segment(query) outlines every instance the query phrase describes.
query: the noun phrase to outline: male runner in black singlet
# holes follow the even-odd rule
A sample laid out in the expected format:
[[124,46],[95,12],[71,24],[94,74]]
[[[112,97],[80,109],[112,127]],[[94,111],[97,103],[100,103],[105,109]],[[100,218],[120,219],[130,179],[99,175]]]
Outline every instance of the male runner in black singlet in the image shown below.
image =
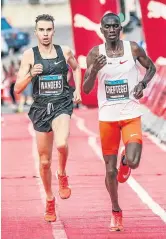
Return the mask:
[[[40,161],[40,173],[47,197],[46,206],[45,220],[51,222],[56,221],[55,204],[55,200],[51,185],[51,169],[50,169],[52,157],[53,136],[55,140],[59,158],[58,162],[59,162],[57,174],[59,182],[59,193],[61,198],[65,199],[69,198],[71,194],[71,190],[69,187],[65,169],[68,153],[68,142],[70,123],[70,119],[73,109],[73,101],[77,103],[81,101],[80,89],[81,81],[81,72],[76,60],[73,55],[69,47],[65,46],[54,45],[52,41],[54,33],[54,19],[51,15],[39,15],[36,19],[36,26],[35,33],[38,40],[38,46],[31,49],[26,50],[23,55],[15,87],[15,92],[18,93],[22,92],[31,81],[33,86],[33,94],[34,102],[31,107],[29,112],[29,116],[33,124],[36,134],[37,145]],[[75,82],[75,91],[73,91],[67,82],[67,76],[68,70],[67,63],[72,68]]]

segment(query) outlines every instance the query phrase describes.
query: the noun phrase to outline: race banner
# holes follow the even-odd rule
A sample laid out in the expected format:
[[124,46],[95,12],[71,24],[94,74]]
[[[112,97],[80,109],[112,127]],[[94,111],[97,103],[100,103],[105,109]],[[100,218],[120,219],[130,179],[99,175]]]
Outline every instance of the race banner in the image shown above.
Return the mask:
[[147,49],[148,54],[154,62],[161,64],[160,63],[160,62],[166,65],[166,13],[166,0],[140,0],[140,4],[142,13],[142,21],[145,38]]
[[[77,58],[82,70],[82,75],[83,77],[86,67],[86,57],[89,51],[95,46],[103,43],[103,39],[102,35],[100,31],[100,21],[103,15],[108,12],[112,12],[117,13],[119,12],[119,8],[117,4],[118,1],[114,0],[77,0],[70,0],[72,20],[72,26],[76,58]],[[95,86],[91,94],[87,95],[82,92],[82,104],[89,106],[97,106],[97,80]]]

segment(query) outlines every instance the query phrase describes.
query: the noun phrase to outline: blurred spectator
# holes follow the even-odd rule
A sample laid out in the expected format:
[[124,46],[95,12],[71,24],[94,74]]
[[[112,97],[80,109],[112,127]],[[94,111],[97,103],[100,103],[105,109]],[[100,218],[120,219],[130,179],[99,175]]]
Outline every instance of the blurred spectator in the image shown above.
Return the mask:
[[[4,95],[5,83],[6,78],[7,80],[8,72],[5,66],[3,65],[1,65],[1,105],[4,105]],[[4,124],[4,119],[1,114],[1,126],[5,125]]]
[[6,80],[8,76],[8,72],[4,64],[2,67],[3,68],[4,80]]
[[14,61],[12,60],[10,64],[8,72],[8,76],[10,83],[10,88],[9,92],[10,90],[10,94],[12,101],[12,108],[15,110],[17,107],[16,96],[15,98],[14,88],[17,76],[17,71]]
[[[18,109],[18,113],[19,111],[20,113],[24,111],[24,105],[28,105],[29,106],[31,105],[33,101],[32,94],[32,83],[28,84],[28,85],[22,93],[21,91],[20,97]],[[19,59],[18,64],[20,68],[20,64],[21,62]]]
[[4,95],[5,81],[6,80],[8,76],[8,72],[5,66],[4,65],[2,66],[1,64],[1,105],[4,105]]
[[[128,33],[132,32],[135,28],[137,26],[141,26],[141,16],[140,5],[138,0],[120,0],[121,6],[121,10],[125,17],[126,18],[130,17],[129,18],[129,21],[123,28],[124,33]],[[128,15],[129,13],[129,17]]]

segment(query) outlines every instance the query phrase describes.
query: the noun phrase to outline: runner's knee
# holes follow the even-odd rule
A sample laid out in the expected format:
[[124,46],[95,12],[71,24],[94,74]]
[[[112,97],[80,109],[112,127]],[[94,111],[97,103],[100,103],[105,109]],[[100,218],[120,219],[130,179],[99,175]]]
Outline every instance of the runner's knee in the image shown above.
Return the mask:
[[112,169],[108,169],[106,173],[107,174],[107,178],[108,177],[111,179],[115,179],[117,175],[117,169],[115,168],[110,168]]
[[127,163],[131,169],[135,169],[139,166],[142,150],[142,144],[140,143],[133,142],[129,143],[126,147],[126,161]]
[[117,161],[117,155],[104,155],[104,159],[106,168],[106,176],[111,179],[114,179],[116,177],[117,173],[117,167],[116,169]]
[[43,169],[49,169],[51,165],[51,160],[48,155],[44,154],[43,154],[41,155],[40,156],[40,167]]
[[141,157],[137,158],[139,157],[131,158],[127,157],[126,160],[128,165],[131,169],[135,169],[139,166],[140,158]]

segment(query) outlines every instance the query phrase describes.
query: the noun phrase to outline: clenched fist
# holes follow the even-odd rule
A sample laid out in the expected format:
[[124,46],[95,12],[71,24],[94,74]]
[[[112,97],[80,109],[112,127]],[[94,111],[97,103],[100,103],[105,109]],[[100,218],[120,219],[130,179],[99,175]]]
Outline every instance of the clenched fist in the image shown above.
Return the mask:
[[104,55],[100,55],[97,57],[96,58],[94,62],[93,67],[92,69],[97,72],[104,67],[107,63],[106,56]]
[[134,89],[134,97],[137,99],[139,99],[143,97],[143,89],[144,89],[142,84],[141,83],[141,82],[137,84]]
[[36,64],[30,69],[30,73],[32,77],[36,77],[34,76],[41,74],[43,71],[43,65],[41,64]]

